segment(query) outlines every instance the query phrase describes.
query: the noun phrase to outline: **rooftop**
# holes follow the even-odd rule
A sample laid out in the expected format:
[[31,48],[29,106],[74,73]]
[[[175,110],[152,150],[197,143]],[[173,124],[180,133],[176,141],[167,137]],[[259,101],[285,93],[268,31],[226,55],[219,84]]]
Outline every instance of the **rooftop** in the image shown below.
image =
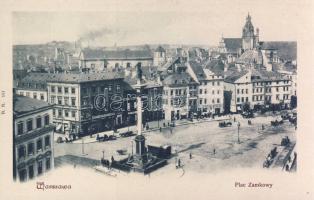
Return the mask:
[[187,86],[189,84],[197,84],[193,78],[187,73],[186,72],[182,72],[180,73],[174,73],[167,76],[163,81],[163,85],[170,86],[179,86],[177,87],[183,86]]
[[51,106],[45,101],[38,100],[23,96],[16,95],[15,97],[14,95],[14,104],[13,109],[14,113],[18,114],[22,114],[39,109],[47,107]]
[[277,49],[278,51],[278,56],[283,59],[286,60],[296,60],[297,58],[297,42],[295,41],[265,41],[261,42],[261,49],[265,50],[268,49],[268,50],[273,49]]
[[120,60],[139,59],[151,59],[153,58],[150,50],[131,50],[127,49],[123,50],[113,50],[95,49],[87,48],[82,50],[83,55],[85,60],[92,59],[99,59],[116,60]]
[[237,53],[240,48],[242,48],[242,38],[224,38],[224,40],[225,46],[229,54],[230,53]]

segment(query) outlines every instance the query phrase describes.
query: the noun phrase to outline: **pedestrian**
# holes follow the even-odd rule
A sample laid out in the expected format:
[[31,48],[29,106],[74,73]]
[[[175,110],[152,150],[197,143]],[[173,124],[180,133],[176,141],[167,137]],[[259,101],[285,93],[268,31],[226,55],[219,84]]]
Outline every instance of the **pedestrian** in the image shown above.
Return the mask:
[[160,133],[162,130],[161,126],[159,129]]
[[182,160],[178,159],[178,167],[181,167],[181,161]]
[[191,160],[192,158],[192,154],[190,152],[189,156]]
[[163,127],[166,127],[165,121],[163,124]]
[[169,128],[170,124],[168,121],[168,126]]
[[265,128],[263,124],[262,125],[262,130],[264,130],[264,128]]
[[234,121],[235,123],[236,119],[234,116]]
[[213,154],[215,155],[216,151],[215,147],[213,150]]

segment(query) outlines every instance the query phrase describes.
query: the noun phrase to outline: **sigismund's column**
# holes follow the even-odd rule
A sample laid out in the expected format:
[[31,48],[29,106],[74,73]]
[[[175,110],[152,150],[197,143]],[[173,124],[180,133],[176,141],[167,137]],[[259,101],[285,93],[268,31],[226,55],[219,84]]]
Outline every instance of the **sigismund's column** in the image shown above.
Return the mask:
[[141,99],[142,89],[144,85],[143,83],[141,66],[139,63],[137,66],[137,83],[135,87],[136,88],[137,98],[137,135],[135,138],[136,154],[134,155],[134,159],[137,164],[137,165],[142,166],[146,161],[145,157],[144,156],[146,153],[145,142],[145,138],[142,134],[142,101]]

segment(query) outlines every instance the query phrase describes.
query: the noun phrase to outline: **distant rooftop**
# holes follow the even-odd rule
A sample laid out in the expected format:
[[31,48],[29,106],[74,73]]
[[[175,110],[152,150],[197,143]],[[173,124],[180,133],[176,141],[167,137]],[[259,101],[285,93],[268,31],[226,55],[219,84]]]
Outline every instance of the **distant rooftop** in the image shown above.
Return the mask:
[[153,59],[153,57],[150,50],[131,50],[127,49],[123,50],[113,50],[95,49],[87,48],[82,50],[83,56],[84,56],[84,60],[95,59],[117,60],[123,60],[142,59]]

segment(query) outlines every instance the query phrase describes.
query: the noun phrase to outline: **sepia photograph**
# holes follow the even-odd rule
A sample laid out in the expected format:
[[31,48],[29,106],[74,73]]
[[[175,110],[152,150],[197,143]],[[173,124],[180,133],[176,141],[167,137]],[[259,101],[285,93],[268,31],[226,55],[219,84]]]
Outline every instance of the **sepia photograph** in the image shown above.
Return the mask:
[[[254,178],[250,179],[234,178],[225,182],[232,190],[269,191],[278,188],[278,179],[282,176],[289,180],[298,175],[300,167],[298,146],[299,85],[300,80],[298,62],[300,51],[298,24],[303,15],[295,15],[306,3],[297,5],[290,0],[284,5],[275,1],[272,9],[269,1],[262,3],[237,3],[233,9],[227,9],[233,3],[213,1],[189,6],[179,2],[169,2],[187,9],[159,10],[144,10],[149,5],[131,4],[136,9],[122,10],[114,1],[110,4],[114,9],[105,10],[46,10],[41,8],[34,10],[10,10],[11,49],[5,51],[10,51],[12,68],[7,79],[12,82],[11,91],[1,91],[2,97],[12,92],[10,122],[13,130],[5,133],[11,137],[10,150],[12,156],[6,158],[12,165],[12,172],[6,172],[16,187],[31,188],[33,192],[50,191],[72,191],[80,181],[96,182],[92,191],[98,191],[99,183],[108,181],[124,187],[136,188],[124,180],[143,180],[147,188],[158,180],[179,182],[184,179],[192,184],[195,175],[201,179],[207,176],[219,179],[220,174],[254,174],[254,170],[263,177],[273,176],[273,180]],[[125,195],[117,197],[113,194],[112,199],[125,199]],[[251,192],[247,197],[254,198]],[[201,9],[202,5],[209,7]]]

